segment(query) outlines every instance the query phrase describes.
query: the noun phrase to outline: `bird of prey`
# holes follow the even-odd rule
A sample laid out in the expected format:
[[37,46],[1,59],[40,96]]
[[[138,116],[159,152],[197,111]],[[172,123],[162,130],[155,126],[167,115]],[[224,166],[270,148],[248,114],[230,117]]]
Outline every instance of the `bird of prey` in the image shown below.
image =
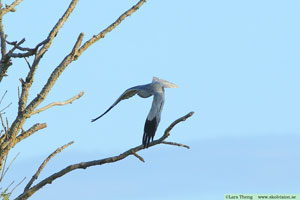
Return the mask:
[[152,106],[146,120],[144,128],[144,133],[142,141],[142,143],[146,148],[148,147],[150,142],[153,141],[154,136],[161,118],[161,114],[164,103],[164,88],[178,88],[178,86],[172,83],[162,79],[156,78],[158,77],[153,77],[153,79],[151,83],[143,85],[140,85],[127,89],[105,112],[98,117],[94,119],[90,120],[93,122],[97,120],[103,116],[108,112],[121,101],[129,98],[137,94],[141,97],[143,98],[147,98],[153,95],[153,99]]

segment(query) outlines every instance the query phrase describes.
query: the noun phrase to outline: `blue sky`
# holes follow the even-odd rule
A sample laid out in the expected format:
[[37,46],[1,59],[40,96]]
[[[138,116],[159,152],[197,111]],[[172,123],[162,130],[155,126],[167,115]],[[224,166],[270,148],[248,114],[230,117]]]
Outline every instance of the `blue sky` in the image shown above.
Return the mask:
[[[24,130],[38,122],[46,122],[48,127],[21,143],[12,150],[10,160],[19,151],[20,156],[10,170],[3,184],[21,180],[25,175],[28,181],[43,160],[58,147],[74,139],[74,144],[54,158],[46,167],[38,181],[70,164],[116,155],[141,143],[145,118],[148,114],[152,99],[143,99],[135,97],[121,103],[95,124],[89,121],[105,111],[125,89],[136,85],[148,83],[156,76],[178,84],[179,89],[166,89],[166,100],[156,138],[160,137],[167,126],[173,121],[191,111],[195,111],[194,116],[174,128],[168,140],[182,143],[192,146],[190,150],[164,145],[158,146],[139,152],[146,162],[142,163],[133,157],[116,163],[73,172],[45,187],[34,195],[32,199],[129,199],[192,199],[222,200],[225,193],[299,193],[299,180],[300,154],[299,145],[300,97],[299,93],[300,55],[299,1],[278,1],[274,0],[256,1],[220,1],[169,1],[148,0],[142,7],[102,40],[96,43],[66,69],[55,85],[42,106],[55,101],[63,101],[84,90],[85,95],[70,105],[50,109],[29,119],[25,124]],[[123,12],[138,1],[80,1],[69,19],[60,31],[40,65],[30,95],[31,100],[45,83],[49,75],[71,49],[79,33],[84,31],[86,40],[109,25]],[[4,26],[9,41],[21,40],[25,36],[27,46],[31,47],[44,39],[68,6],[69,1],[24,1],[17,8],[17,12],[7,14],[4,18]],[[13,103],[6,114],[10,122],[16,117],[18,79],[26,75],[28,68],[24,60],[16,60],[0,86],[0,92],[9,91],[2,105]]]

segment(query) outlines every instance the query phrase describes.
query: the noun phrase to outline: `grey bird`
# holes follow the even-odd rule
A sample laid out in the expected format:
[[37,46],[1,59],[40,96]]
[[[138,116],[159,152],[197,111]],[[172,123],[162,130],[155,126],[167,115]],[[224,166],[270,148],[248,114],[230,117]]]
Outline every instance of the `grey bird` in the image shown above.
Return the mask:
[[146,120],[144,128],[144,133],[142,141],[142,144],[147,148],[153,139],[161,118],[161,114],[164,103],[164,97],[165,95],[164,88],[178,88],[178,86],[173,83],[167,81],[156,77],[153,77],[153,79],[151,83],[143,85],[139,85],[128,89],[108,108],[105,112],[98,117],[94,119],[90,120],[93,122],[97,120],[103,116],[108,112],[121,101],[129,98],[137,94],[141,97],[143,98],[147,98],[153,95],[153,99],[152,106]]

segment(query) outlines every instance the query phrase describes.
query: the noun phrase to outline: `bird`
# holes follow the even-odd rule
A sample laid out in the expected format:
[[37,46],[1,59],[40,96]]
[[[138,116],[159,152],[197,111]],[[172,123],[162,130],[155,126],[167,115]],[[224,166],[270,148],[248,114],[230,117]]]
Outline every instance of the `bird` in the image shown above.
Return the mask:
[[152,142],[161,118],[161,114],[163,107],[165,99],[165,93],[164,88],[179,88],[176,84],[170,82],[153,76],[152,82],[148,84],[140,85],[132,87],[124,91],[120,97],[102,114],[96,118],[91,120],[91,122],[94,122],[102,117],[121,101],[132,97],[137,95],[143,98],[148,98],[153,96],[153,100],[151,108],[149,113],[146,119],[144,127],[144,132],[142,140],[142,143],[146,149],[149,147],[150,142]]

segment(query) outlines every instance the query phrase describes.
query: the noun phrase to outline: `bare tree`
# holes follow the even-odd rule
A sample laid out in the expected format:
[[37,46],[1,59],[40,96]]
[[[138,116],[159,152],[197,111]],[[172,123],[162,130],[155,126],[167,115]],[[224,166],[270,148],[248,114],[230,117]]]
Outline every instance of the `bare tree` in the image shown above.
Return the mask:
[[[73,102],[81,97],[85,93],[83,92],[63,102],[54,102],[41,108],[37,108],[46,98],[56,81],[67,67],[74,61],[80,57],[83,52],[100,39],[104,38],[107,33],[111,31],[123,21],[127,17],[139,9],[145,2],[145,0],[141,0],[125,12],[119,16],[119,18],[106,28],[86,41],[82,44],[84,34],[80,33],[72,48],[53,71],[49,77],[47,82],[32,101],[28,102],[29,91],[34,81],[36,71],[41,60],[51,46],[53,40],[76,6],[79,0],[72,0],[65,12],[53,27],[46,38],[33,47],[24,47],[25,38],[20,41],[7,41],[7,36],[4,30],[2,20],[5,14],[16,11],[15,7],[23,1],[21,0],[16,0],[9,5],[3,5],[0,0],[0,28],[1,50],[0,77],[0,84],[4,78],[6,78],[8,69],[13,66],[11,61],[18,58],[25,59],[29,69],[25,79],[20,78],[21,88],[19,92],[18,107],[18,112],[16,117],[10,125],[7,119],[4,119],[3,114],[4,110],[8,108],[10,104],[3,107],[0,111],[0,116],[2,127],[0,139],[0,169],[1,173],[0,182],[1,182],[12,162],[5,168],[6,159],[11,149],[21,141],[42,129],[47,127],[47,123],[36,123],[27,130],[22,130],[27,119],[36,114],[44,111],[54,106],[65,105]],[[33,184],[49,160],[64,149],[73,143],[73,141],[57,149],[45,159],[36,172],[25,186],[23,193],[19,195],[16,199],[27,199],[37,191],[47,184],[49,184],[56,179],[76,169],[84,169],[89,167],[118,161],[132,155],[144,162],[143,158],[136,153],[144,149],[143,145],[132,148],[117,156],[70,165],[35,184]],[[178,143],[165,141],[173,127],[193,115],[193,111],[174,121],[165,131],[164,135],[160,138],[150,143],[149,147],[159,144],[167,144],[189,148],[188,146]],[[6,91],[0,100],[0,106],[6,94]],[[31,64],[28,60],[27,57],[32,57],[33,61]]]

